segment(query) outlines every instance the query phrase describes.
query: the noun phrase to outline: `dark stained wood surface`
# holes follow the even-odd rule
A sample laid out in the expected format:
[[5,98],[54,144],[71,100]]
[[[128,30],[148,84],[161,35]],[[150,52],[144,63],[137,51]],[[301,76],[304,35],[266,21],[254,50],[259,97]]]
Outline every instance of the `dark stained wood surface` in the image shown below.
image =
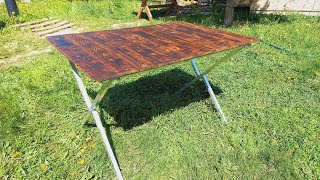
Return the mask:
[[76,65],[86,74],[92,79],[96,81],[103,81],[114,78],[159,67],[179,62],[201,56],[238,47],[251,44],[260,40],[259,39],[206,27],[184,22],[171,23],[148,26],[122,29],[116,30],[110,30],[73,34],[62,35],[47,37],[47,39],[71,61]]

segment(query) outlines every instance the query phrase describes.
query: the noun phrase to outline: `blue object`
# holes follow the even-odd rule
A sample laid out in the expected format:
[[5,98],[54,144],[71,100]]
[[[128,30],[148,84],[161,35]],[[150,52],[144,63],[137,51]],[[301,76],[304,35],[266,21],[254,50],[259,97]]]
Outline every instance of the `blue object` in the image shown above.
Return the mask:
[[5,3],[8,13],[9,16],[18,16],[19,14],[18,8],[15,0],[5,0]]

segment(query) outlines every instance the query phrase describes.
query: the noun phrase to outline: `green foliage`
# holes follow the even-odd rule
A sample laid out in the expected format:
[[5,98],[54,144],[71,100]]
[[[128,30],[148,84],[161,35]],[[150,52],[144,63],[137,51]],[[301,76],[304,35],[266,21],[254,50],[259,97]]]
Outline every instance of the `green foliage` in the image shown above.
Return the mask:
[[[234,179],[318,179],[320,175],[320,131],[319,127],[320,103],[320,58],[304,58],[300,56],[288,55],[262,44],[246,48],[233,58],[208,75],[223,109],[229,120],[229,125],[225,125],[221,122],[201,81],[178,96],[172,95],[182,84],[191,79],[194,74],[189,62],[162,68],[123,78],[113,85],[101,105],[101,114],[107,124],[107,131],[114,148],[125,178],[130,179]],[[116,177],[96,128],[89,125],[83,128],[79,126],[87,111],[65,57],[56,51],[27,58],[14,64],[0,64],[0,177],[6,179],[109,179]],[[71,20],[87,31],[106,29],[114,22],[134,20],[139,1],[52,1],[41,4],[29,5],[18,3],[21,16],[16,18],[8,18],[4,7],[0,7],[0,36],[0,60],[23,54],[31,50],[43,49],[49,45],[45,39],[35,38],[31,32],[20,30],[9,25],[45,17],[51,17]],[[192,15],[179,18],[161,18],[154,20],[151,24],[182,20],[264,39],[277,45],[301,54],[319,56],[319,41],[320,17],[289,16],[275,15],[236,14],[235,25],[231,29],[222,28],[221,23],[223,14],[214,10],[211,15]],[[203,70],[224,53],[198,58],[199,69]],[[85,79],[90,96],[94,97],[100,85]]]

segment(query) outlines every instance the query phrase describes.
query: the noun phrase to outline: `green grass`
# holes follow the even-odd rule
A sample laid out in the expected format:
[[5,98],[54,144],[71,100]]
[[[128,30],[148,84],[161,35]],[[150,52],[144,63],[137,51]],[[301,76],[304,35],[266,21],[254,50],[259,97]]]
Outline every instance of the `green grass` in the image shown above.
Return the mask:
[[[219,101],[229,120],[229,125],[224,125],[219,118],[218,113],[213,110],[211,101],[201,81],[178,97],[171,94],[195,75],[189,62],[162,68],[123,78],[113,85],[102,103],[102,117],[108,125],[107,130],[125,179],[211,179],[215,178],[264,179],[318,179],[320,175],[320,131],[319,127],[320,105],[320,65],[319,52],[320,17],[315,17],[268,15],[250,15],[236,14],[235,26],[228,29],[221,27],[222,14],[214,11],[211,15],[192,15],[179,18],[161,18],[154,20],[151,24],[182,20],[256,37],[262,37],[267,41],[303,55],[313,55],[308,58],[302,56],[286,55],[263,44],[247,47],[233,58],[219,67],[208,76],[213,85]],[[0,72],[0,177],[12,179],[70,179],[115,179],[115,174],[104,148],[97,129],[89,125],[83,128],[79,125],[86,114],[86,108],[66,60],[57,50],[52,52],[26,58],[14,64],[1,64]],[[72,2],[58,1],[49,1],[43,5],[36,4],[31,6],[18,3],[22,17],[12,19],[7,17],[4,7],[0,7],[0,36],[0,59],[9,58],[49,46],[45,39],[36,38],[30,33],[12,27],[9,25],[45,17],[68,19],[88,31],[110,28],[112,23],[124,21],[133,21],[138,5],[138,1],[76,1]],[[203,70],[224,53],[198,58],[199,68]],[[99,88],[98,84],[85,79],[90,96],[94,96]]]

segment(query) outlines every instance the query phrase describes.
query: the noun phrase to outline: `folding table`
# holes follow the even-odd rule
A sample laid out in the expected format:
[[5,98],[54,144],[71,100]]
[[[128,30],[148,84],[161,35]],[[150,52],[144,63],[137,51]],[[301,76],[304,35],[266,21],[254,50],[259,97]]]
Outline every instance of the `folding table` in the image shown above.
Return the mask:
[[180,8],[177,2],[177,0],[172,0],[170,4],[165,4],[151,5],[147,5],[147,0],[142,0],[142,3],[137,15],[137,19],[139,19],[140,18],[143,11],[144,10],[145,10],[149,20],[152,20],[152,15],[150,11],[150,8],[159,8],[168,7],[168,10],[167,10],[165,15],[169,15],[173,8],[175,8],[178,16],[182,15],[181,14]]
[[[198,80],[203,79],[211,98],[223,121],[227,124],[227,120],[208,81],[206,75],[221,63],[225,61],[236,53],[243,47],[259,41],[259,39],[211,28],[184,22],[175,22],[164,24],[115,30],[111,30],[52,36],[47,38],[51,43],[69,59],[70,65],[89,112],[93,117],[98,128],[118,178],[123,179],[121,172],[98,113],[98,106],[103,97],[114,80],[127,75],[152,69],[167,65],[192,59],[191,63],[195,71],[196,76],[192,81],[181,88],[178,92],[183,91]],[[195,58],[217,52],[225,51],[232,49],[231,52],[216,62],[206,70],[201,73],[196,64]],[[91,102],[83,82],[77,70],[76,65],[90,78],[95,81],[102,82],[102,86],[97,95]]]

